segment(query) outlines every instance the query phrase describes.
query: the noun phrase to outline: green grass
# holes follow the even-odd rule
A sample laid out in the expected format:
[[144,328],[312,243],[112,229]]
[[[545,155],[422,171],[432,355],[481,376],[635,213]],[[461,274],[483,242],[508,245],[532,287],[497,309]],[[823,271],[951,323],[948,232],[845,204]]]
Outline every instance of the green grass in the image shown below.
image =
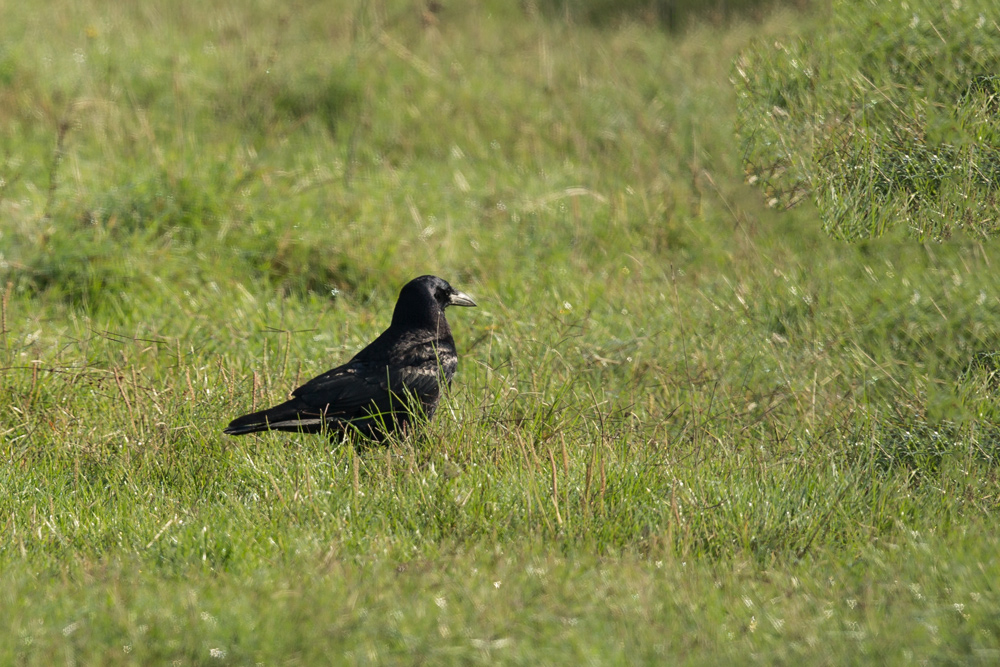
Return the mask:
[[[931,246],[894,238],[844,245],[829,239],[812,204],[778,213],[743,183],[730,67],[754,37],[772,40],[805,29],[815,16],[780,13],[754,25],[698,26],[674,35],[645,20],[589,25],[512,3],[450,3],[426,13],[405,2],[294,8],[264,0],[238,9],[169,2],[108,10],[102,2],[7,8],[0,59],[0,264],[2,279],[0,446],[0,663],[304,663],[329,662],[694,663],[992,662],[999,654],[997,550],[1000,302],[994,245],[968,238]],[[449,314],[461,357],[459,374],[439,414],[420,437],[360,450],[290,433],[227,439],[220,430],[232,418],[347,358],[386,326],[398,288],[427,271],[443,276],[481,305]]]
[[995,3],[979,0],[949,4],[924,0],[907,3],[882,3],[846,0],[832,3],[825,17],[800,35],[774,40],[758,40],[737,59],[734,78],[739,100],[738,130],[749,180],[763,187],[771,206],[793,206],[809,194],[823,215],[824,227],[836,238],[851,240],[879,237],[888,233],[924,240],[943,240],[958,234],[987,239],[997,235],[998,191],[1000,184],[997,107],[1000,31]]

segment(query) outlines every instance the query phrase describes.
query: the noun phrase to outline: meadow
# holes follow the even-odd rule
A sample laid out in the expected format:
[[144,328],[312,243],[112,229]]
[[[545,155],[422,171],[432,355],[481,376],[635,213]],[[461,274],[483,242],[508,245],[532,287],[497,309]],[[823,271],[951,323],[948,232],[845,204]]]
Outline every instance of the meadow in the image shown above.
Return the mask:
[[[840,3],[737,17],[696,16],[681,30],[639,11],[621,20],[588,20],[568,3],[501,2],[119,3],[4,4],[0,50],[0,664],[468,664],[985,663],[1000,661],[999,537],[1000,285],[993,268],[1000,255],[988,236],[952,231],[944,244],[893,232],[849,244],[829,236],[813,199],[785,210],[748,183],[737,128],[737,60],[751,44],[780,42],[824,23]],[[424,272],[439,275],[475,298],[480,307],[448,311],[461,362],[449,396],[421,435],[359,449],[302,434],[225,437],[220,431],[233,417],[284,397],[291,387],[349,358],[387,325],[399,287]]]

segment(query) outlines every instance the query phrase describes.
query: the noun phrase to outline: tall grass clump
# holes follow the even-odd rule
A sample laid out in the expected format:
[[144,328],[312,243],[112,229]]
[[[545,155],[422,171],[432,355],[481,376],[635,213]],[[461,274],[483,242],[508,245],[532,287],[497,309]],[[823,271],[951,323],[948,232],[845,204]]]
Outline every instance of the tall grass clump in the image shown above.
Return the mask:
[[977,238],[995,237],[1000,187],[1000,131],[997,112],[1000,32],[995,4],[985,1],[885,3],[852,0],[833,3],[827,20],[817,21],[805,34],[759,41],[737,58],[734,77],[739,108],[737,126],[748,180],[762,187],[771,206],[791,207],[807,196],[815,201],[828,234],[849,241],[897,232],[916,239],[943,240],[962,232]]

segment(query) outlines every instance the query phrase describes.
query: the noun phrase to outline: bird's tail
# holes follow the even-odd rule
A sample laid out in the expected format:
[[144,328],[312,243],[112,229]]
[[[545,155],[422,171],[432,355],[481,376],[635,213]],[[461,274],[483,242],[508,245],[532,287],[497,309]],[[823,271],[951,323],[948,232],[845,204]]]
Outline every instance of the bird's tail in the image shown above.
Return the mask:
[[229,435],[240,435],[271,430],[311,432],[321,431],[324,422],[323,415],[316,412],[315,408],[310,408],[300,401],[293,399],[277,406],[245,415],[234,419],[222,432]]

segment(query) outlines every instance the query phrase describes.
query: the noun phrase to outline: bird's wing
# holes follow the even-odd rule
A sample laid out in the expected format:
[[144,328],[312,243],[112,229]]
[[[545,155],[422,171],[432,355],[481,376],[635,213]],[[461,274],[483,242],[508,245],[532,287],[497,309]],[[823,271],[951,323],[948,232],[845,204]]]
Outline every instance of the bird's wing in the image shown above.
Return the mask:
[[436,365],[422,362],[406,365],[352,361],[314,378],[294,391],[293,396],[320,412],[325,413],[328,419],[352,419],[372,411],[390,411],[394,396],[396,404],[410,394],[421,398],[438,395],[438,374]]

